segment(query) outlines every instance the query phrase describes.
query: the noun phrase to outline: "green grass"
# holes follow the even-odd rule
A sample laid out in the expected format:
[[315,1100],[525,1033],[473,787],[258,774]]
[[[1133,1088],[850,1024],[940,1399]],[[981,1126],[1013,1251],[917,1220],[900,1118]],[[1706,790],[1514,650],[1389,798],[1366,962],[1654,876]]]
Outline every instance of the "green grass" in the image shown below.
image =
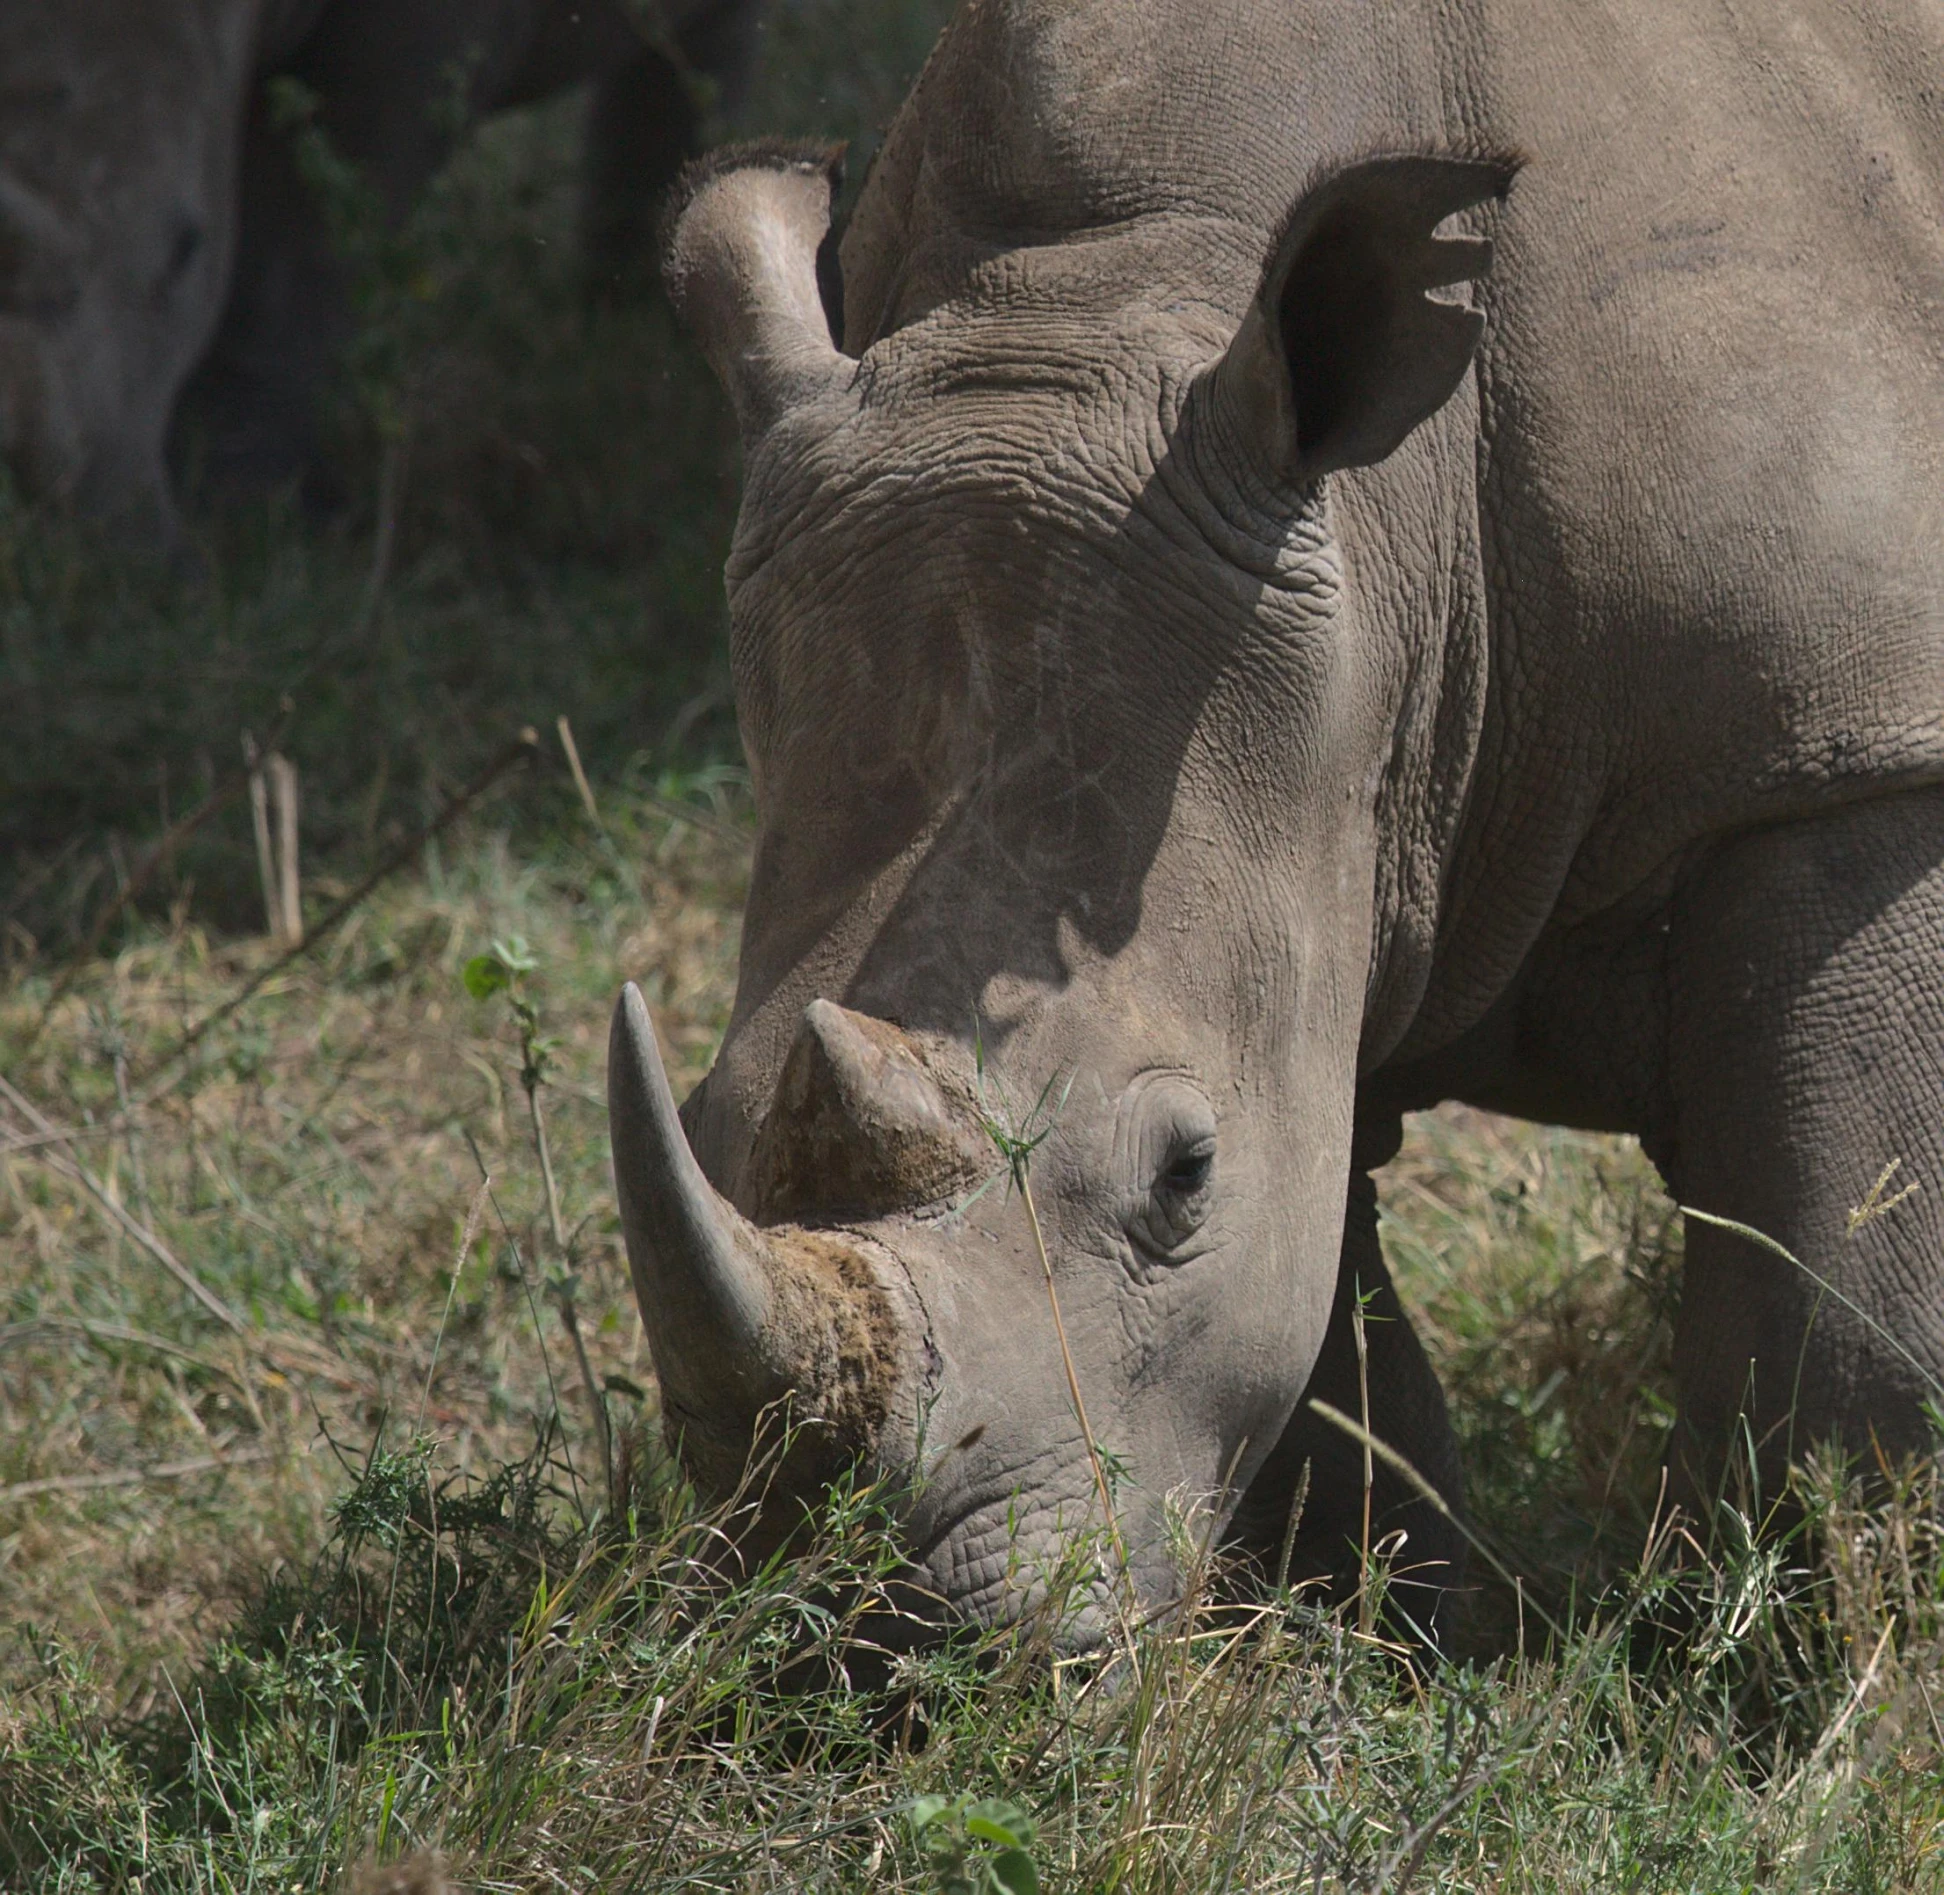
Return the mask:
[[[467,1886],[491,1889],[1077,1891],[1928,1890],[1944,1886],[1944,1497],[1915,1475],[1877,1508],[1830,1468],[1801,1470],[1794,1531],[1756,1543],[1725,1513],[1705,1551],[1656,1511],[1680,1225],[1634,1145],[1448,1111],[1419,1119],[1380,1182],[1385,1249],[1453,1401],[1477,1528],[1513,1581],[1480,1564],[1449,1665],[1428,1676],[1303,1597],[1244,1610],[1189,1547],[1190,1610],[1095,1662],[1056,1659],[1052,1626],[1093,1551],[1076,1547],[1034,1625],[900,1657],[877,1655],[897,1496],[844,1489],[795,1553],[750,1573],[663,1455],[607,1168],[601,1082],[608,1006],[623,978],[643,983],[680,1088],[705,1070],[728,1014],[750,827],[726,694],[718,570],[735,502],[735,457],[722,405],[660,307],[586,311],[571,250],[573,101],[491,127],[408,234],[422,271],[377,350],[408,422],[386,558],[377,557],[381,444],[354,411],[344,421],[350,516],[316,529],[276,502],[210,526],[192,577],[133,566],[74,526],[0,500],[0,1072],[56,1135],[0,1110],[0,1888],[171,1891],[434,1887],[431,1851]],[[173,1062],[185,1033],[270,967],[247,807],[226,805],[80,959],[74,956],[158,835],[275,728],[303,775],[306,909],[312,924],[523,724],[543,751]],[[804,0],[774,10],[750,123],[872,141],[944,9],[889,0]],[[528,1023],[467,964],[517,940]],[[521,1079],[548,1040],[539,1097],[560,1212],[558,1242]],[[552,732],[565,713],[588,762],[599,820],[589,820]],[[613,1440],[605,1471],[590,1385]]]

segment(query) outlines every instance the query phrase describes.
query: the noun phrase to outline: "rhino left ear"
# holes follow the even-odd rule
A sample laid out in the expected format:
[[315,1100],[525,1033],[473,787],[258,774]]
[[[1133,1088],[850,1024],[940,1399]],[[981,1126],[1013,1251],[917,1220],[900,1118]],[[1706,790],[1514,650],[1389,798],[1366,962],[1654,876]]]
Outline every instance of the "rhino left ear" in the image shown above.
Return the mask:
[[1406,155],[1366,160],[1325,178],[1296,201],[1268,258],[1255,299],[1216,374],[1220,395],[1270,469],[1283,477],[1307,483],[1337,469],[1380,462],[1452,395],[1468,369],[1484,326],[1483,315],[1461,303],[1433,298],[1426,292],[1480,277],[1488,270],[1493,247],[1481,238],[1434,236],[1440,222],[1475,203],[1506,195],[1519,161]]

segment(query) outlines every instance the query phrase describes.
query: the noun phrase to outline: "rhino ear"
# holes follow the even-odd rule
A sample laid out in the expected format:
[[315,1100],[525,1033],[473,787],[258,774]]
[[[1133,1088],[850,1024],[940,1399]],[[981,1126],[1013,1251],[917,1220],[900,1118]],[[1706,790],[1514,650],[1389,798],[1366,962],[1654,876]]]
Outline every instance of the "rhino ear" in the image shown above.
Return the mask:
[[1309,482],[1337,469],[1380,462],[1451,396],[1468,369],[1485,323],[1479,311],[1426,293],[1482,276],[1490,266],[1491,244],[1479,238],[1434,236],[1440,222],[1475,203],[1507,194],[1517,160],[1395,156],[1370,159],[1328,176],[1296,201],[1269,256],[1254,301],[1217,373],[1221,397],[1267,465],[1283,477]]
[[689,165],[676,185],[664,216],[664,277],[673,307],[690,326],[730,396],[746,441],[762,433],[785,411],[839,381],[852,366],[834,345],[820,260],[841,175],[844,146],[816,147],[775,141],[723,148]]

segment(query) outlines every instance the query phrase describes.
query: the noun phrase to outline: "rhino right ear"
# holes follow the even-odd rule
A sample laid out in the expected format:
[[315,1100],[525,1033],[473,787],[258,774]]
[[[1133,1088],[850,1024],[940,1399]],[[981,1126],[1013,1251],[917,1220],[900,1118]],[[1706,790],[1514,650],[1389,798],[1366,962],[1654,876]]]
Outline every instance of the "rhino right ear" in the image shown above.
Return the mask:
[[847,378],[854,365],[836,348],[820,282],[819,254],[828,233],[832,204],[841,180],[844,148],[773,142],[722,148],[689,165],[676,185],[664,218],[663,276],[674,309],[692,329],[731,398],[746,442],[767,430],[782,413]]
[[1507,192],[1519,161],[1407,155],[1369,159],[1323,178],[1296,201],[1270,253],[1251,307],[1217,372],[1218,396],[1266,468],[1281,478],[1309,482],[1337,469],[1380,462],[1449,398],[1466,374],[1484,326],[1482,315],[1460,302],[1432,298],[1427,292],[1485,275],[1492,246],[1482,238],[1436,238],[1436,225],[1460,210]]

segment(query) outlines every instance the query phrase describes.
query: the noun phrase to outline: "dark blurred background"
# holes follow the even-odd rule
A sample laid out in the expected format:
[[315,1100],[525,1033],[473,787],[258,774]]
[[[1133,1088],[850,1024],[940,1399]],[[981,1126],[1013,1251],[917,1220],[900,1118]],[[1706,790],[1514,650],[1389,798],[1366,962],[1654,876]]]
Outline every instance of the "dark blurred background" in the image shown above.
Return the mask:
[[[737,763],[720,573],[737,501],[737,454],[725,404],[645,269],[592,295],[580,238],[585,90],[483,119],[383,246],[380,263],[355,259],[358,322],[321,415],[334,499],[320,509],[291,482],[245,497],[198,492],[193,456],[181,479],[187,545],[166,559],[67,506],[30,500],[0,472],[0,963],[73,949],[160,835],[240,765],[245,734],[279,740],[301,773],[306,882],[346,883],[417,826],[520,725],[538,726],[556,763],[555,719],[567,716],[594,781],[683,794],[685,777]],[[745,97],[731,114],[698,86],[702,140],[783,132],[849,140],[849,192],[950,10],[946,0],[773,0],[761,15]],[[262,904],[247,814],[232,808],[175,851],[138,906],[228,930],[261,928]],[[575,791],[560,768],[523,790],[517,822],[556,821]]]

